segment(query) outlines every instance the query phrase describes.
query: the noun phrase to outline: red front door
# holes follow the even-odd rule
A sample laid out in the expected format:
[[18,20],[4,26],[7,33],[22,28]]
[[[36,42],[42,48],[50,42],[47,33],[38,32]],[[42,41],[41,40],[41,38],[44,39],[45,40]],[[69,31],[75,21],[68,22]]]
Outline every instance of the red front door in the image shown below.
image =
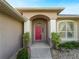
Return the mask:
[[42,37],[41,33],[42,35],[42,27],[40,25],[36,25],[35,28],[35,40],[37,41],[41,41]]

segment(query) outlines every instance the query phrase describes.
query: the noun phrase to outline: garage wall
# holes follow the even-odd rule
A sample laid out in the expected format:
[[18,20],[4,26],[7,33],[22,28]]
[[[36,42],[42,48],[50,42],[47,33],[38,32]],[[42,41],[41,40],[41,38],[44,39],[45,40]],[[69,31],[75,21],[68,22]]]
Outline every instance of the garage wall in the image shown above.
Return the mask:
[[18,49],[22,47],[22,39],[21,41],[22,37],[22,31],[23,33],[22,28],[23,27],[22,23],[12,18],[1,13],[0,14],[0,59],[9,59],[9,57],[13,55]]

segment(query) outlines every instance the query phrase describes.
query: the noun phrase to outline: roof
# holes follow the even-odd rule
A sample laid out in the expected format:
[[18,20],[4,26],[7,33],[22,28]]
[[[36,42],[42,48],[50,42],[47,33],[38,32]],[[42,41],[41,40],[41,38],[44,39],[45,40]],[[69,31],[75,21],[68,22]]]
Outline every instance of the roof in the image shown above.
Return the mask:
[[25,18],[19,13],[21,12],[19,12],[8,3],[4,0],[0,0],[0,12],[4,13],[20,21],[24,22],[25,20]]
[[59,14],[58,17],[58,19],[79,19],[79,15],[69,14]]
[[18,8],[16,9],[22,12],[38,12],[36,11],[41,12],[57,12],[58,15],[64,8],[57,7],[57,8],[50,7],[49,9],[49,7],[45,8],[47,7],[44,7],[40,8]]

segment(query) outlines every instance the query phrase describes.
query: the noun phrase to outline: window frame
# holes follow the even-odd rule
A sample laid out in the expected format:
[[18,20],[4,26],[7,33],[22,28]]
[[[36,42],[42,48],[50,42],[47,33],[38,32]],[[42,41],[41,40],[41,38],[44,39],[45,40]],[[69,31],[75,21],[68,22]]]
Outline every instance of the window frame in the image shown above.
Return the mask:
[[[78,40],[77,27],[77,23],[75,21],[71,20],[60,20],[62,21],[58,21],[57,24],[57,31],[58,33],[62,32],[65,33],[65,37],[63,38],[61,38],[61,40],[65,40],[69,41],[73,40]],[[71,22],[74,24],[74,30],[72,31],[67,31],[67,28],[68,24],[66,23]],[[59,27],[60,23],[62,23],[63,21],[66,25],[66,31],[60,31],[59,29],[60,25]],[[72,39],[71,39],[67,37],[67,32],[73,32],[74,33],[73,36],[74,34],[74,38]],[[69,40],[69,39],[70,39],[71,40]]]

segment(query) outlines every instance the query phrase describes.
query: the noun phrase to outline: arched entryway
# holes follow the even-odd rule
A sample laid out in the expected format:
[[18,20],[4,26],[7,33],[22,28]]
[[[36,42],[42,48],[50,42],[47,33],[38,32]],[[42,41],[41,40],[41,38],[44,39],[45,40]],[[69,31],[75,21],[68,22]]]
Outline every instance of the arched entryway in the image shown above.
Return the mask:
[[48,38],[48,23],[50,19],[48,19],[50,18],[44,15],[36,15],[32,17],[30,18],[32,19],[30,19],[32,23],[32,42],[46,42]]

